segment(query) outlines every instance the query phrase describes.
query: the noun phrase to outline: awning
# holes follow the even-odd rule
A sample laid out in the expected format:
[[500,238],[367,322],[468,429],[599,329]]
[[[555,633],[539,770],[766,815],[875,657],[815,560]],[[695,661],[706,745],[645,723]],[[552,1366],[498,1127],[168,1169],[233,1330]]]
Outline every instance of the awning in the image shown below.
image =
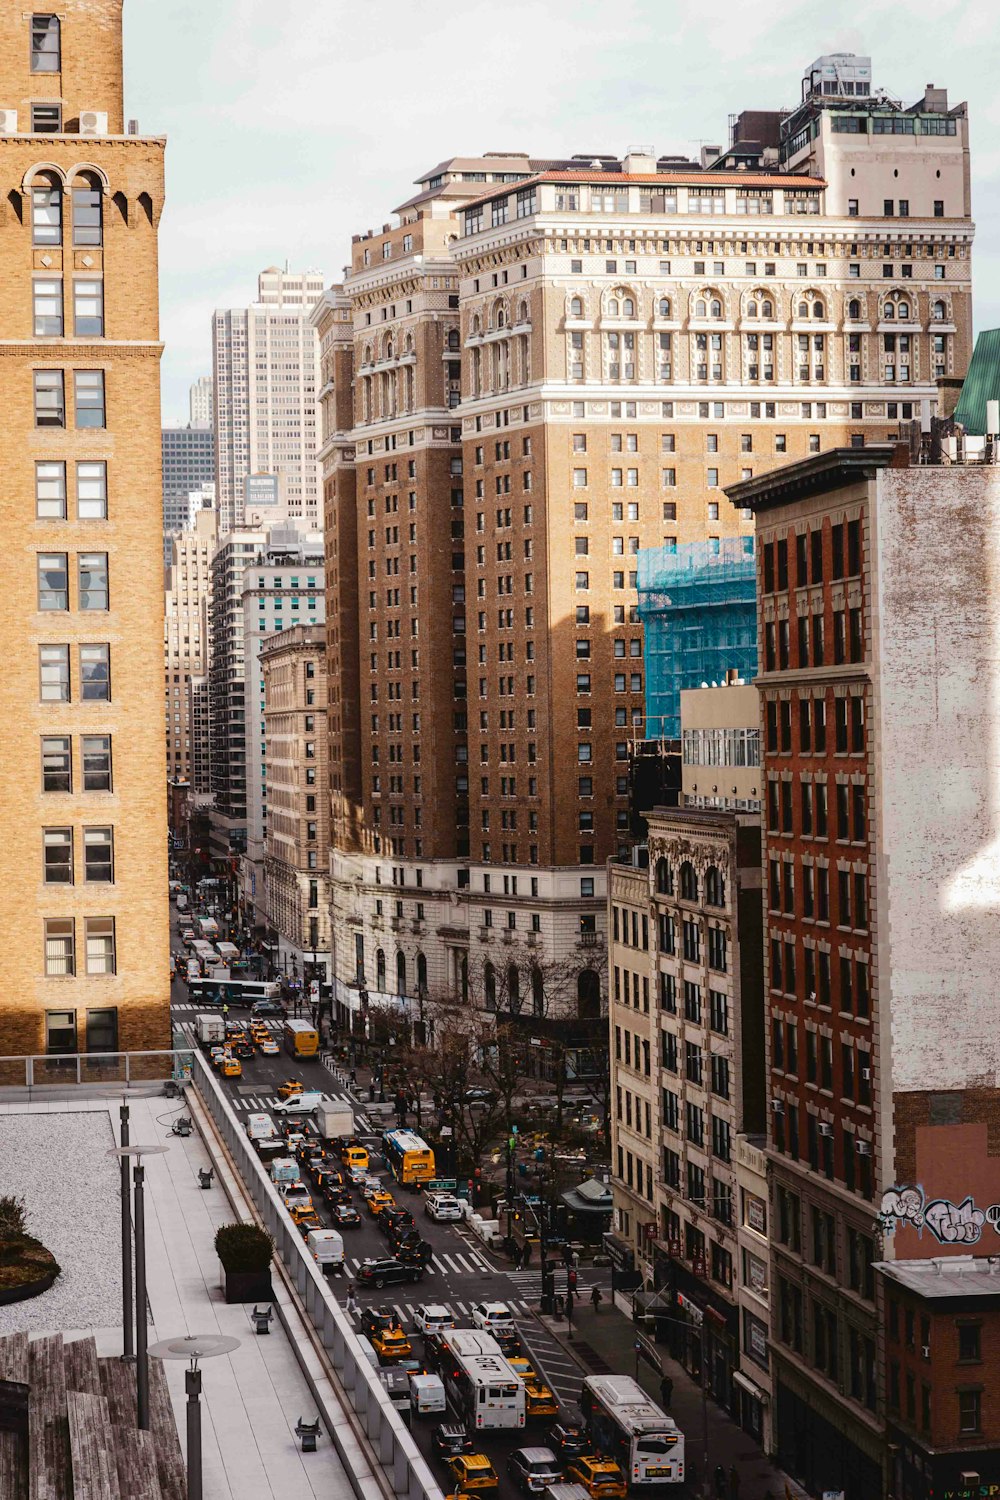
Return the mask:
[[734,1370],[732,1376],[734,1383],[743,1389],[760,1403],[765,1404],[769,1403],[770,1399],[769,1395],[759,1387],[739,1370]]

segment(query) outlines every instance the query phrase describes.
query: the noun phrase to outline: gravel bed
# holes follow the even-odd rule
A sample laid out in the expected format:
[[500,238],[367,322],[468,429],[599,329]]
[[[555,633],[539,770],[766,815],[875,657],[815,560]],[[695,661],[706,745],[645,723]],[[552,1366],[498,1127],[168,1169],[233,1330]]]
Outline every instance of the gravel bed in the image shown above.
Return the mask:
[[120,1226],[121,1221],[118,1162],[105,1153],[117,1144],[106,1111],[76,1113],[0,1115],[0,1192],[24,1197],[29,1229],[53,1252],[63,1271],[50,1290],[35,1299],[0,1307],[0,1334],[17,1331],[50,1331],[121,1326]]

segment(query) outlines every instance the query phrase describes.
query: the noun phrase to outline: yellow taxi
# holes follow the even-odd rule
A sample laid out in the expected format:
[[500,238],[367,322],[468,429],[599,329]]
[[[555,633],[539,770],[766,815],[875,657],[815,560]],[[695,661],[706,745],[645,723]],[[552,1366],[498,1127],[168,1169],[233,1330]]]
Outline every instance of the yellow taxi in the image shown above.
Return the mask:
[[255,1046],[259,1046],[270,1039],[270,1033],[267,1027],[256,1023],[251,1023],[250,1032],[250,1037]]
[[609,1459],[596,1455],[582,1455],[575,1458],[566,1466],[566,1481],[580,1483],[593,1500],[625,1500],[627,1489],[625,1477],[619,1465]]
[[373,1218],[377,1218],[382,1211],[395,1205],[393,1195],[386,1191],[378,1191],[371,1195],[367,1201],[368,1208]]
[[223,1077],[242,1077],[242,1065],[239,1059],[229,1054],[223,1058],[220,1070]]
[[371,1341],[378,1355],[385,1361],[392,1361],[408,1357],[412,1352],[412,1344],[401,1328],[383,1328],[374,1331],[371,1335]]
[[525,1382],[532,1381],[537,1381],[538,1377],[535,1371],[526,1357],[518,1355],[510,1355],[507,1360],[509,1364]]
[[362,1146],[353,1144],[341,1148],[340,1158],[342,1165],[348,1170],[354,1169],[367,1171],[370,1164],[368,1151]]
[[304,1202],[299,1202],[287,1205],[290,1216],[295,1224],[300,1225],[304,1219],[314,1215],[315,1211],[311,1199]]
[[464,1494],[474,1491],[498,1491],[498,1477],[489,1459],[485,1454],[474,1453],[453,1456],[446,1461],[455,1481],[456,1490]]
[[288,1099],[297,1096],[303,1092],[304,1086],[302,1080],[292,1079],[287,1079],[278,1085],[276,1092],[281,1099]]
[[533,1420],[558,1416],[558,1403],[551,1389],[537,1377],[525,1378],[526,1418]]

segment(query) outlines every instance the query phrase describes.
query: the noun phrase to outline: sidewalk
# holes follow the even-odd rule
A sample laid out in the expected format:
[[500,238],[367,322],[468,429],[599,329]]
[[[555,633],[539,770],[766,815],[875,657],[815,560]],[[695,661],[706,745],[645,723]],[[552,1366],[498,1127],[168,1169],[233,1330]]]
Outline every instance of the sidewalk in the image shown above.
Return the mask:
[[[593,1373],[606,1373],[605,1365],[615,1374],[636,1375],[634,1343],[637,1326],[606,1299],[597,1313],[585,1299],[575,1304],[571,1338],[564,1319],[542,1318],[543,1325]],[[738,1500],[786,1500],[786,1494],[796,1500],[805,1492],[775,1467],[734,1421],[709,1398],[708,1405],[708,1469],[711,1476],[719,1463],[727,1473],[734,1465],[739,1475]],[[705,1471],[701,1390],[680,1364],[670,1358],[665,1346],[658,1346],[663,1372],[674,1381],[670,1413],[685,1435],[688,1493],[701,1499],[701,1480]],[[639,1362],[637,1379],[654,1401],[660,1405],[660,1377],[644,1360]]]

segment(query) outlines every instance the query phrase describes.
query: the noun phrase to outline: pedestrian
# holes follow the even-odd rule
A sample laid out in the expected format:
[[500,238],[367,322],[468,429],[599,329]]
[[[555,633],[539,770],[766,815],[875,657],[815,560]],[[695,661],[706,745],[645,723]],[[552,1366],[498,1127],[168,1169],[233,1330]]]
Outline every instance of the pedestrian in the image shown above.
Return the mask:
[[352,1088],[356,1088],[358,1083],[356,1069],[352,1066],[349,1076],[350,1085]]
[[354,1283],[349,1283],[346,1296],[345,1309],[349,1315],[357,1311],[358,1305]]
[[727,1481],[726,1472],[722,1465],[718,1464],[715,1469],[714,1474],[714,1493],[717,1500],[726,1500]]
[[563,1258],[565,1267],[568,1269],[572,1266],[572,1252],[568,1244],[563,1248]]
[[523,1248],[523,1264],[525,1268],[528,1268],[530,1264],[532,1251],[532,1247],[530,1242],[526,1241]]
[[739,1474],[734,1463],[732,1463],[729,1472],[729,1500],[739,1500],[740,1480]]
[[599,1287],[596,1285],[592,1288],[591,1299],[595,1315],[598,1311],[602,1299],[602,1294]]
[[523,1254],[521,1246],[515,1242],[513,1250],[514,1269],[520,1271],[522,1267],[523,1258]]
[[369,1102],[375,1102],[375,1087],[374,1082],[370,1082],[369,1087]]
[[572,1252],[572,1263],[574,1270],[578,1269],[580,1260],[579,1251],[574,1248]]
[[669,1409],[671,1403],[673,1387],[673,1381],[668,1375],[664,1375],[661,1380],[660,1387],[661,1400],[665,1409]]

